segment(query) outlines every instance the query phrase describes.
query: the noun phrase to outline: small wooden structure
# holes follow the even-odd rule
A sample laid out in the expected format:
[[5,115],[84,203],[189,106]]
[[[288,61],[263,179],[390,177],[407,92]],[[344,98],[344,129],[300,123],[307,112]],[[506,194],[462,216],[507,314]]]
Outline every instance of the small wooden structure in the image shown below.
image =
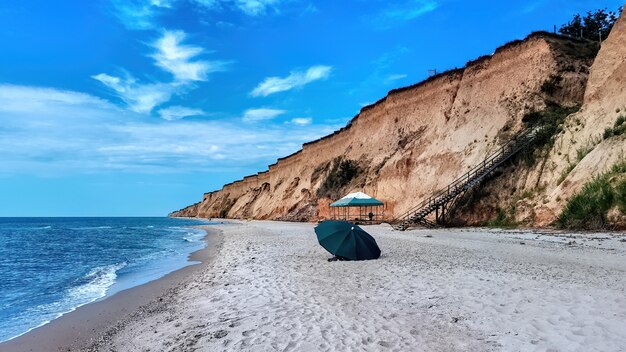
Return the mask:
[[331,210],[331,215],[333,220],[342,220],[352,222],[356,224],[379,224],[383,222],[384,208],[384,203],[361,192],[349,194],[334,203],[330,204]]

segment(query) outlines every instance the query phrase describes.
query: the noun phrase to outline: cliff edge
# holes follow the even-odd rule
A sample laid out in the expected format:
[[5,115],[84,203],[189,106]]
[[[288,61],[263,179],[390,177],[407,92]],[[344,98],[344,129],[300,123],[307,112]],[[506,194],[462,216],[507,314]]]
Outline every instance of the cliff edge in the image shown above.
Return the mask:
[[[361,190],[386,203],[385,217],[390,220],[417,203],[435,190],[449,183],[524,128],[524,117],[533,112],[546,109],[549,104],[571,108],[595,99],[586,89],[590,69],[597,52],[597,44],[544,33],[534,33],[524,40],[510,43],[500,48],[493,54],[468,63],[465,68],[449,71],[412,86],[391,91],[385,98],[363,109],[346,127],[320,140],[305,144],[297,153],[280,159],[267,170],[224,186],[221,190],[206,193],[200,202],[175,212],[171,216],[245,218],[307,221],[323,219],[329,217],[329,203],[344,194],[354,190]],[[605,45],[620,45],[613,34]],[[475,220],[470,216],[464,220],[461,211],[459,220],[471,223]],[[595,85],[604,86],[599,77],[594,79]]]

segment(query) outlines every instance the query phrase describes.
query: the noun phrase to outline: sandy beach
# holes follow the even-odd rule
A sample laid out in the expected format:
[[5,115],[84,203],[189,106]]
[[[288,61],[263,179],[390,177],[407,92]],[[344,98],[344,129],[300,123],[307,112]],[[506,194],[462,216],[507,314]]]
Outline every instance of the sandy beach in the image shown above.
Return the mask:
[[[510,231],[479,229],[394,231],[387,225],[365,227],[377,239],[383,254],[379,260],[362,262],[328,262],[329,254],[317,244],[312,224],[257,221],[229,223],[210,227],[221,231],[223,242],[212,247],[219,253],[183,277],[168,283],[172,286],[161,290],[142,306],[79,334],[71,330],[72,343],[55,344],[56,350],[111,351],[444,351],[623,351],[626,344],[626,259],[626,234],[543,234],[531,231]],[[3,351],[34,350],[45,345],[40,342],[47,337],[43,327],[13,341],[13,345],[0,345]],[[53,334],[67,333],[68,326],[55,321]],[[117,295],[100,303],[111,304]],[[77,313],[66,316],[75,323]]]

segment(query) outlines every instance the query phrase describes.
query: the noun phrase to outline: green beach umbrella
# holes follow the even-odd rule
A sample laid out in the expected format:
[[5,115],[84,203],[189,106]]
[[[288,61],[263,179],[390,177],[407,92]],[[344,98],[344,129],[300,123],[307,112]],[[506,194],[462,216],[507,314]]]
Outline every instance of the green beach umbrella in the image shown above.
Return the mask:
[[381,252],[374,238],[358,226],[344,221],[324,221],[314,228],[320,245],[332,254],[349,260],[367,260],[379,258]]

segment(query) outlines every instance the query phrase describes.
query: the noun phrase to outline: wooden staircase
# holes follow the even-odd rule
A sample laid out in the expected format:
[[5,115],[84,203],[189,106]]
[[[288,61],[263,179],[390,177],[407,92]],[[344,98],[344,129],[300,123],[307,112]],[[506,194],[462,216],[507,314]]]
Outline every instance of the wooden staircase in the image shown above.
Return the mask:
[[[407,211],[392,222],[392,226],[397,230],[403,231],[409,228],[417,226],[434,227],[446,224],[446,215],[449,210],[459,198],[469,190],[479,185],[502,164],[530,145],[534,140],[541,128],[536,127],[527,129],[523,131],[482,162],[448,185],[432,194],[429,198]],[[434,219],[430,216],[434,213]]]

